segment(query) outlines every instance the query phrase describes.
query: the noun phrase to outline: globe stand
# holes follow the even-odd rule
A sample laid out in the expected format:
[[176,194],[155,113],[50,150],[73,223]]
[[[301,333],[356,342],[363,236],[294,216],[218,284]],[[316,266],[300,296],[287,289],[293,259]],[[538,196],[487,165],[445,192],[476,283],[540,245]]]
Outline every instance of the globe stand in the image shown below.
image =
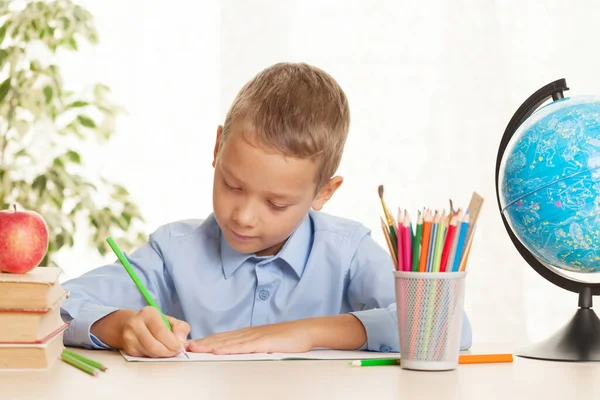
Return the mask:
[[521,357],[533,359],[556,361],[585,362],[596,361],[600,361],[600,320],[596,314],[592,309],[592,290],[588,287],[584,287],[579,294],[579,308],[571,320],[553,335],[541,342],[520,350],[516,355]]
[[560,79],[543,87],[530,96],[518,109],[509,122],[500,143],[496,163],[495,179],[497,200],[502,220],[509,237],[520,254],[529,265],[540,275],[553,284],[569,291],[579,294],[579,308],[569,322],[551,336],[543,341],[523,349],[515,354],[521,357],[534,359],[554,361],[583,362],[600,361],[600,320],[592,308],[594,295],[600,295],[600,283],[592,283],[578,280],[565,275],[538,260],[520,241],[516,236],[504,215],[500,198],[499,185],[499,175],[503,156],[511,139],[519,127],[547,100],[559,101],[564,98],[563,92],[568,89],[565,79]]

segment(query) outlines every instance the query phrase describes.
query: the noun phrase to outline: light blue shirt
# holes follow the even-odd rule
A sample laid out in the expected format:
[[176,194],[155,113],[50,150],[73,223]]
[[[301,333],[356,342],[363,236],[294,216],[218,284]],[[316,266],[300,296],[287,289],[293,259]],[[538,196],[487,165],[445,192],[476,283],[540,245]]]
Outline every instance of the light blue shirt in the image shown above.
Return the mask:
[[[164,313],[187,322],[191,326],[190,337],[194,339],[226,331],[304,318],[352,313],[364,324],[367,334],[367,342],[361,349],[376,351],[399,351],[393,268],[389,254],[373,240],[368,229],[359,223],[311,210],[276,256],[261,257],[239,253],[227,244],[212,214],[206,219],[179,221],[163,225],[150,235],[148,242],[127,256],[139,276]],[[63,303],[61,311],[64,320],[71,323],[64,336],[64,344],[96,349],[109,347],[90,334],[90,327],[95,321],[119,309],[140,309],[148,305],[124,268],[117,262],[93,270],[63,284],[71,295]],[[461,350],[471,346],[471,327],[465,314]]]

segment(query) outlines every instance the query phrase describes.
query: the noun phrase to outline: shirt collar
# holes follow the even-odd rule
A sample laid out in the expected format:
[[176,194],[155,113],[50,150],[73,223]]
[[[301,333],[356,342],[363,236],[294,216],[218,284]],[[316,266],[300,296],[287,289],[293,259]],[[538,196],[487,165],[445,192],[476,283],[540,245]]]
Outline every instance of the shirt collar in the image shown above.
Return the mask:
[[222,233],[220,238],[221,248],[221,259],[223,267],[223,272],[226,279],[233,275],[242,264],[248,259],[253,258],[257,260],[274,259],[280,258],[289,265],[299,278],[302,276],[310,252],[313,237],[310,216],[306,215],[297,227],[292,233],[284,245],[276,255],[272,256],[259,257],[253,254],[246,254],[238,252],[230,247]]

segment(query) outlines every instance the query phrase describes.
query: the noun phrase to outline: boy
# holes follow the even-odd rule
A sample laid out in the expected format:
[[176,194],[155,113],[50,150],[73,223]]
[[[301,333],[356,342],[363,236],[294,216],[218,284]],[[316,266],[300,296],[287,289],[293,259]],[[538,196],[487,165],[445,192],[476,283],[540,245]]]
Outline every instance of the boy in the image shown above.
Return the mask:
[[[399,351],[393,275],[389,254],[370,237],[368,229],[358,223],[319,212],[343,182],[342,176],[335,176],[349,129],[350,117],[346,96],[335,80],[322,70],[305,64],[280,63],[262,71],[243,87],[232,104],[223,126],[218,128],[214,152],[213,213],[204,220],[179,221],[164,225],[150,235],[149,241],[127,257],[171,323],[172,331],[167,328],[156,309],[148,306],[121,264],[112,264],[96,269],[64,284],[71,294],[62,307],[63,318],[71,324],[65,335],[65,344],[90,348],[122,349],[133,356],[170,357],[184,350],[222,354],[260,352],[303,352],[315,347]],[[471,335],[469,321],[465,318],[461,348],[470,347]]]

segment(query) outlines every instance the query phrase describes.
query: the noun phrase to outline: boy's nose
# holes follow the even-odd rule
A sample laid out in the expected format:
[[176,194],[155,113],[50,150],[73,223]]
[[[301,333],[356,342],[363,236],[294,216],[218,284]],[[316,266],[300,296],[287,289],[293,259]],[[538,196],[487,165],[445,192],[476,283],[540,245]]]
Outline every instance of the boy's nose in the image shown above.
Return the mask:
[[232,217],[235,222],[241,227],[254,227],[256,220],[256,215],[254,211],[253,212],[253,207],[249,204],[242,204],[235,209]]

